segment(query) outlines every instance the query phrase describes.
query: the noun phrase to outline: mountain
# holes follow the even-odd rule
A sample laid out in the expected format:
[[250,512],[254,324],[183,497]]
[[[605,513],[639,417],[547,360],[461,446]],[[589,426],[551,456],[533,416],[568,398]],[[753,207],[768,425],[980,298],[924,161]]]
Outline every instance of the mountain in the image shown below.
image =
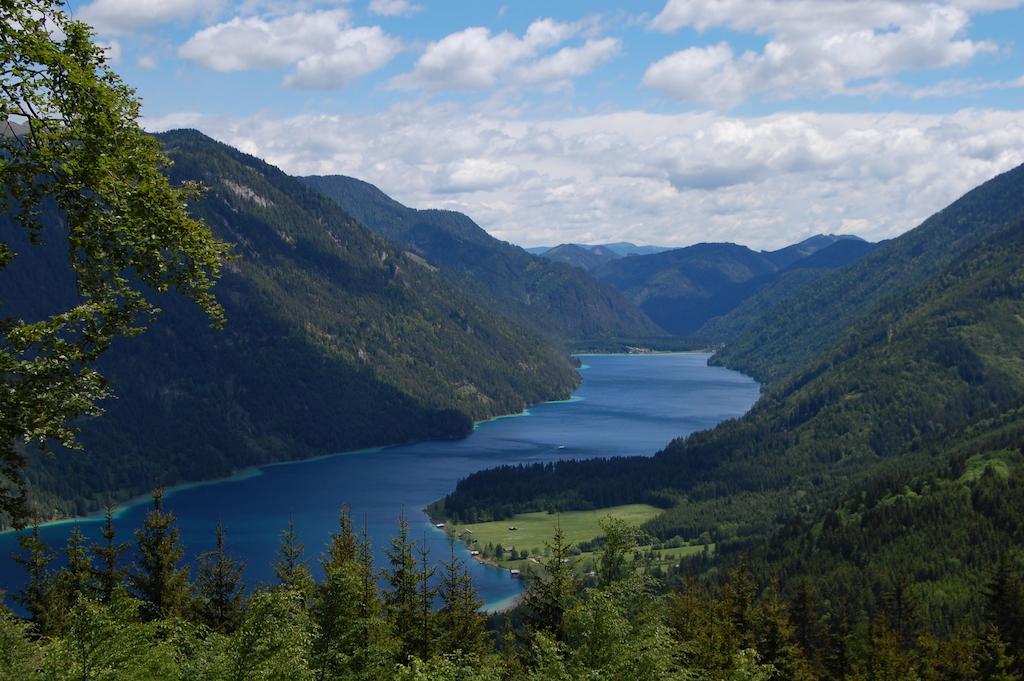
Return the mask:
[[521,248],[494,238],[464,214],[441,210],[418,210],[402,205],[369,183],[345,176],[313,176],[301,178],[306,185],[322,194],[375,232],[419,256],[432,266],[439,267],[441,275],[489,310],[500,313],[519,324],[562,340],[617,337],[644,337],[664,335],[663,331],[613,287],[595,280],[586,273],[563,263],[556,263],[531,255]]
[[622,256],[602,246],[586,247],[574,244],[562,244],[544,252],[541,257],[552,261],[565,263],[589,271],[607,262],[617,259]]
[[837,243],[844,242],[864,243],[863,239],[854,235],[819,234],[808,238],[802,241],[775,251],[764,253],[780,268],[785,268],[824,249],[828,248]]
[[[632,255],[647,255],[672,250],[671,248],[651,245],[638,245],[628,242],[615,242],[604,244],[565,244],[588,250],[598,249],[603,252],[607,252],[618,257],[624,257]],[[538,247],[529,247],[525,249],[529,254],[542,256],[559,247],[542,246]]]
[[706,321],[693,335],[706,343],[719,344],[728,343],[744,331],[766,322],[764,318],[765,311],[772,310],[807,287],[811,286],[831,271],[847,266],[875,249],[878,245],[854,238],[844,239],[791,263],[788,267],[764,278],[748,282],[746,289],[749,293],[735,307],[724,314]]
[[[764,561],[787,566],[785,574],[808,574],[812,555],[803,549],[841,527],[851,543],[828,548],[852,570],[864,566],[849,556],[880,556],[884,546],[871,536],[882,525],[894,536],[913,525],[919,544],[887,559],[889,574],[874,584],[870,572],[837,572],[838,585],[857,578],[867,598],[898,580],[935,585],[927,604],[937,621],[966,606],[964,585],[984,577],[980,552],[960,563],[937,549],[970,540],[970,528],[998,525],[999,531],[979,538],[991,566],[995,553],[1024,545],[1024,523],[1004,516],[992,499],[1005,498],[1019,486],[1024,377],[1024,172],[1024,165],[984,184],[906,234],[881,245],[847,267],[825,273],[811,286],[800,287],[740,337],[759,336],[770,351],[760,357],[753,346],[733,357],[758,358],[762,373],[772,377],[762,398],[745,417],[671,443],[655,457],[498,469],[468,477],[437,507],[457,516],[472,510],[478,517],[524,510],[587,508],[646,500],[667,509],[646,528],[658,537],[691,539],[707,531],[722,556],[754,548]],[[939,504],[954,497],[975,505],[961,520],[944,514],[947,541],[928,544],[925,540],[935,529]],[[772,542],[801,547],[806,563],[786,562]],[[986,497],[970,497],[990,488],[990,468],[1009,482]],[[940,589],[955,582],[957,591]]]
[[[774,252],[758,252],[744,246],[728,243],[705,243],[648,255],[627,257],[608,262],[594,269],[592,273],[598,278],[618,288],[664,329],[678,335],[694,335],[709,319],[726,314],[763,287],[771,283],[782,272],[815,253],[839,243],[865,243],[855,237],[820,235]],[[832,267],[845,265],[837,252]],[[844,250],[844,254],[852,256],[856,249]],[[823,259],[817,266],[827,266]]]
[[931,217],[919,227],[877,249],[835,275],[822,280],[815,286],[766,309],[716,357],[716,361],[755,376],[760,380],[776,381],[828,350],[851,325],[876,313],[876,308],[885,300],[900,298],[955,263],[1024,213],[1024,195],[1021,191],[1024,168],[1018,168],[999,176],[970,192],[950,206]]
[[[34,457],[27,474],[35,498],[47,501],[43,516],[78,513],[96,508],[108,493],[120,500],[149,490],[153,485],[223,476],[244,466],[427,438],[462,437],[472,428],[474,420],[520,411],[530,403],[567,396],[578,381],[567,355],[539,337],[479,307],[419,256],[387,242],[355,221],[329,200],[270,165],[190,130],[159,135],[173,160],[172,181],[196,180],[210,189],[191,209],[222,239],[234,244],[235,256],[215,290],[229,321],[223,333],[207,329],[207,320],[188,302],[170,295],[158,297],[163,313],[145,334],[119,340],[99,364],[117,396],[105,403],[106,415],[81,422],[85,454],[63,453],[53,458]],[[22,255],[0,274],[2,313],[37,319],[74,295],[62,244],[60,220],[50,219],[44,247],[15,244]]]

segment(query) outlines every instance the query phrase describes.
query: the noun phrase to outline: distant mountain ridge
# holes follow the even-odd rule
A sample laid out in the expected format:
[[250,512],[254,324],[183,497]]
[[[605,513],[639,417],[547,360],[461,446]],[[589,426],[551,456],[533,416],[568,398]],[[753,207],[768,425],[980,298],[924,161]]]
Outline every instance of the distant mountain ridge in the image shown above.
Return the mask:
[[521,248],[494,238],[467,216],[458,212],[432,209],[420,210],[404,206],[370,183],[351,177],[337,175],[301,177],[306,185],[333,201],[342,209],[383,237],[415,253],[440,270],[441,274],[485,307],[539,332],[564,340],[615,337],[646,337],[664,335],[663,331],[614,287],[599,281],[577,268],[532,256]]
[[677,335],[693,335],[713,318],[727,314],[760,289],[768,285],[790,268],[822,251],[830,251],[831,256],[813,261],[808,266],[829,269],[844,266],[869,249],[869,245],[849,247],[844,244],[867,244],[857,237],[838,235],[816,235],[797,244],[775,251],[758,251],[733,243],[703,243],[648,255],[638,255],[607,261],[591,270],[594,276],[618,288],[665,330]]
[[[211,331],[201,313],[178,296],[159,296],[162,315],[145,334],[119,340],[99,364],[116,397],[103,403],[107,414],[81,422],[84,453],[32,458],[27,477],[42,518],[83,513],[98,508],[108,494],[118,501],[148,491],[153,485],[221,477],[246,466],[420,439],[462,437],[472,429],[474,420],[518,412],[531,403],[568,396],[579,380],[566,353],[540,336],[486,310],[438,274],[434,266],[366,229],[332,202],[276,168],[194,131],[176,131],[158,135],[173,160],[172,181],[200,180],[210,190],[190,208],[222,239],[234,244],[235,256],[214,291],[225,307],[228,324],[223,332]],[[43,245],[13,244],[21,255],[0,274],[0,313],[37,320],[75,294],[69,272],[59,216],[49,215]]]

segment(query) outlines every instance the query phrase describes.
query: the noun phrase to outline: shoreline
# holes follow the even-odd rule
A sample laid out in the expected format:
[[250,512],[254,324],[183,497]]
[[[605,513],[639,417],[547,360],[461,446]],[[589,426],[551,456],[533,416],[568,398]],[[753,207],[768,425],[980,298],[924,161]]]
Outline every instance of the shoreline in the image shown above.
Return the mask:
[[[322,454],[243,467],[224,476],[180,483],[164,488],[164,498],[167,499],[177,493],[222,483],[242,480],[262,476],[267,468],[298,465],[317,462],[337,457],[375,453],[392,448],[427,442],[442,442],[446,440],[415,439],[404,442]],[[565,399],[551,400],[536,403],[517,413],[505,414],[474,422],[470,435],[479,428],[504,419],[528,417],[532,415],[531,409],[542,405],[568,403],[583,401],[583,397],[571,396]],[[40,528],[83,523],[97,523],[103,521],[105,514],[103,508],[89,514],[55,519],[32,525],[27,525],[25,529],[36,527]],[[112,514],[115,520],[128,511],[152,500],[152,492],[132,497],[115,505]],[[17,533],[19,529],[11,528],[0,530],[0,536]]]
[[[213,478],[178,483],[164,488],[164,499],[169,498],[177,493],[206,486],[261,476],[264,470],[271,467],[312,463],[335,457],[373,453],[396,447],[441,440],[410,440],[405,442],[334,452],[243,467],[226,475]],[[567,398],[543,401],[528,406],[520,412],[500,415],[474,422],[471,433],[490,423],[512,418],[522,418],[532,415],[531,410],[541,405],[579,402],[585,399],[574,394]],[[84,523],[97,523],[103,521],[105,510],[100,509],[85,515],[57,518],[26,527],[45,527]],[[571,357],[602,356],[623,356],[634,357],[646,355],[697,354],[711,354],[707,351],[697,350],[661,351],[646,353],[608,352],[590,352],[572,353]],[[152,497],[151,492],[137,495],[115,505],[112,515],[116,520],[126,512],[148,502]],[[0,536],[17,533],[17,529],[11,527],[0,531]],[[584,365],[576,369],[582,371],[589,367]]]

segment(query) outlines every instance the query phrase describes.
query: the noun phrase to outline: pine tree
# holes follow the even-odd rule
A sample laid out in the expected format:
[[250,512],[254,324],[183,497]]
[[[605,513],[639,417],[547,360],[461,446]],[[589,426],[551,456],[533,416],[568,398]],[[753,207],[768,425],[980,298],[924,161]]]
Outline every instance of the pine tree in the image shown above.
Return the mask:
[[112,502],[108,499],[105,505],[105,518],[104,527],[101,535],[104,541],[103,545],[94,545],[91,550],[99,562],[95,575],[100,603],[110,604],[114,595],[115,590],[122,584],[128,572],[125,568],[119,566],[121,555],[129,549],[129,543],[115,543],[116,531],[113,521],[114,508]]
[[70,533],[64,550],[66,564],[54,576],[54,604],[55,626],[63,631],[66,616],[82,598],[93,598],[96,593],[95,570],[92,563],[91,555],[85,544],[85,539],[77,524]]
[[988,622],[997,628],[1003,640],[1008,645],[1008,653],[1016,660],[1015,669],[1018,673],[1024,673],[1024,583],[1019,572],[1007,554],[1002,554],[995,572],[986,588],[986,614]]
[[979,643],[976,656],[977,662],[977,677],[986,681],[1020,681],[1021,676],[1014,671],[1014,658],[1008,654],[1006,645],[998,628],[990,623],[986,629],[983,637]]
[[485,617],[479,612],[484,602],[477,597],[470,573],[463,562],[456,557],[454,540],[450,544],[450,559],[443,564],[441,579],[438,591],[442,604],[437,616],[438,646],[442,651],[460,651],[464,655],[480,654],[486,649]]
[[312,647],[312,665],[318,679],[381,679],[384,670],[393,665],[394,648],[387,622],[381,616],[380,598],[373,572],[372,549],[364,533],[364,541],[356,541],[352,533],[352,524],[347,510],[343,510],[339,520],[339,531],[333,535],[323,564],[327,580],[319,587],[313,614],[317,625]]
[[53,578],[48,567],[53,559],[52,551],[41,541],[38,524],[27,534],[19,532],[18,541],[20,547],[28,555],[14,555],[13,559],[25,570],[29,580],[16,597],[16,602],[26,610],[33,623],[33,632],[38,635],[47,635],[53,632],[54,628]]
[[135,531],[139,561],[130,580],[136,594],[144,603],[142,610],[143,617],[149,620],[184,614],[190,599],[188,580],[188,569],[178,566],[184,554],[180,543],[180,531],[176,528],[174,514],[163,511],[163,491],[159,488],[153,492],[153,506],[146,516],[143,528]]
[[527,622],[531,631],[548,633],[558,640],[565,640],[564,615],[575,600],[581,587],[581,583],[572,564],[569,552],[571,545],[566,542],[559,522],[557,523],[551,543],[546,543],[546,559],[542,561],[540,574],[532,574],[523,600],[527,610]]
[[274,574],[281,585],[296,592],[301,597],[304,604],[308,606],[311,601],[315,587],[315,582],[304,558],[304,546],[299,542],[293,521],[289,519],[287,529],[280,533],[281,539],[278,551],[278,558],[273,567]]
[[754,602],[758,592],[755,579],[749,565],[748,556],[742,555],[739,564],[729,572],[726,583],[722,590],[722,600],[739,649],[756,648],[756,638],[754,620]]
[[390,545],[385,551],[389,564],[389,570],[384,574],[390,588],[386,591],[384,600],[392,622],[394,633],[400,641],[402,658],[406,659],[417,652],[416,637],[419,608],[419,574],[415,557],[415,542],[409,538],[409,524],[403,509],[398,519],[399,529],[398,534],[391,540]]
[[435,623],[433,607],[434,601],[438,590],[430,585],[436,569],[429,561],[429,548],[424,537],[418,550],[420,558],[420,568],[416,578],[418,583],[418,604],[413,641],[413,647],[417,656],[423,660],[429,659],[435,646]]
[[225,633],[233,632],[238,626],[242,618],[244,607],[245,586],[242,581],[244,565],[227,555],[225,548],[225,533],[222,525],[219,520],[215,532],[216,541],[215,550],[201,554],[198,558],[199,567],[197,585],[201,614],[204,622],[214,631]]
[[757,649],[763,663],[773,665],[785,679],[806,679],[811,678],[810,670],[804,652],[796,641],[796,629],[791,622],[788,609],[780,594],[777,579],[773,579],[757,608],[757,615],[759,638]]

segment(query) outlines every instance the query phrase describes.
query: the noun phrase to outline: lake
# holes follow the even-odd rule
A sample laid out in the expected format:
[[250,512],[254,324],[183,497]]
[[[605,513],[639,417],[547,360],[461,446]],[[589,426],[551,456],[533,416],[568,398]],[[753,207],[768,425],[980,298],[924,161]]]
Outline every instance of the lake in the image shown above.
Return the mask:
[[[415,539],[428,542],[435,560],[448,557],[447,537],[431,525],[421,509],[450,491],[458,480],[478,470],[504,464],[546,462],[562,459],[654,454],[675,437],[703,429],[746,412],[759,396],[759,384],[742,374],[706,364],[709,355],[702,353],[623,355],[581,355],[583,383],[570,400],[537,405],[525,413],[481,423],[469,437],[459,441],[432,441],[321,457],[248,470],[232,478],[168,489],[164,506],[175,513],[188,559],[212,548],[214,528],[219,518],[225,527],[229,552],[246,562],[246,581],[251,585],[270,582],[280,533],[291,517],[302,540],[311,565],[315,565],[337,524],[338,508],[347,504],[360,527],[364,516],[377,551],[377,566],[384,566],[381,549],[394,533],[398,515],[404,510],[409,517]],[[460,556],[470,564],[476,587],[489,608],[498,608],[520,593],[521,583],[504,571],[474,562],[460,543]],[[9,556],[18,548],[14,533],[0,533],[0,588],[14,593],[24,582],[24,574]],[[74,523],[88,536],[98,540],[102,519],[90,518],[47,525],[40,529],[44,541],[52,547],[61,548]],[[121,541],[130,541],[132,530],[141,526],[150,502],[141,500],[120,509],[116,522]]]

